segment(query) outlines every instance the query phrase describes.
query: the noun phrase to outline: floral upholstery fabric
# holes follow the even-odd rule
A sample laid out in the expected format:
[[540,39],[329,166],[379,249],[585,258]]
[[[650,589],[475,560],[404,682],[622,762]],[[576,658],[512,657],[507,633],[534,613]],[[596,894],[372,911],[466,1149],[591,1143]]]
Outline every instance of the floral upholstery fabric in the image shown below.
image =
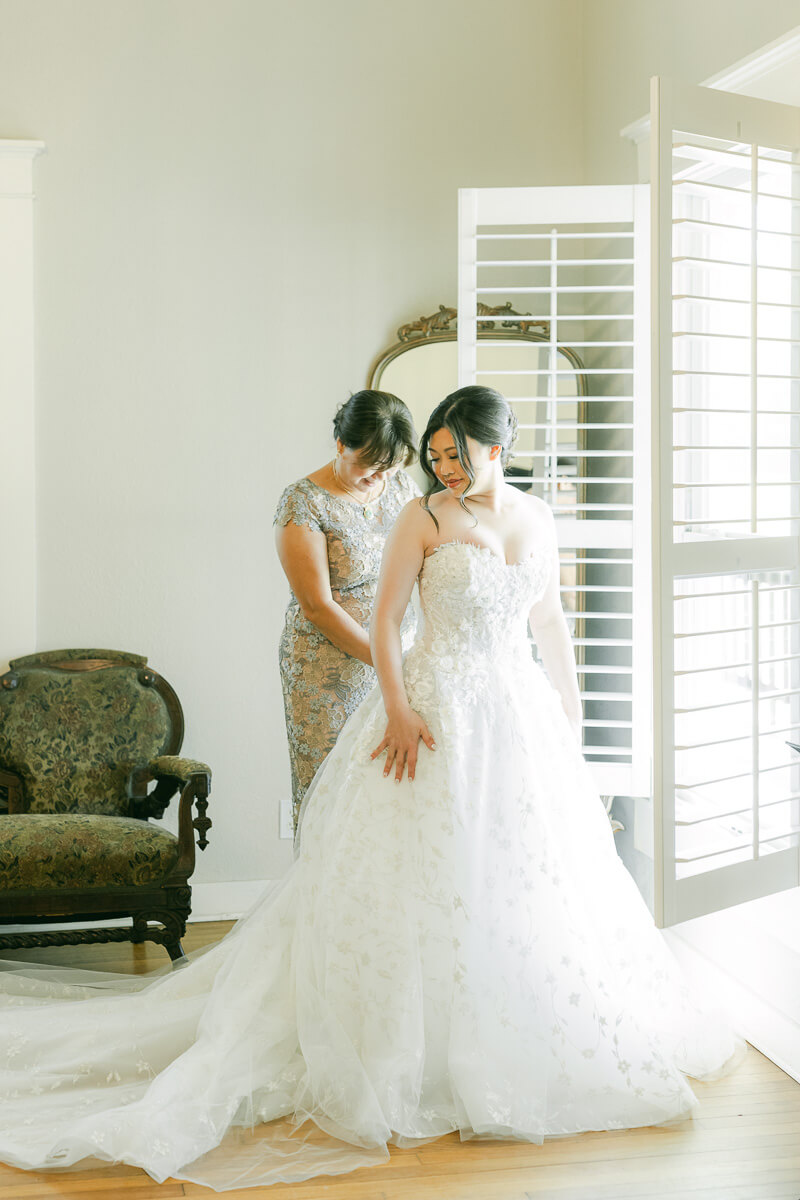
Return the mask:
[[152,761],[149,765],[152,772],[156,775],[164,775],[187,781],[191,775],[199,773],[211,776],[211,768],[201,761],[177,756],[160,756]]
[[169,746],[170,718],[164,701],[157,691],[141,683],[137,666],[123,665],[87,672],[64,671],[46,666],[27,667],[18,659],[18,682],[13,690],[0,689],[0,766],[17,773],[22,778],[27,808],[30,813],[81,812],[124,815],[128,812],[127,781],[132,767],[146,764]]
[[86,889],[133,886],[160,882],[174,868],[178,857],[178,841],[172,833],[146,821],[109,816],[71,813],[67,814],[14,814],[0,816],[0,892],[14,890]]

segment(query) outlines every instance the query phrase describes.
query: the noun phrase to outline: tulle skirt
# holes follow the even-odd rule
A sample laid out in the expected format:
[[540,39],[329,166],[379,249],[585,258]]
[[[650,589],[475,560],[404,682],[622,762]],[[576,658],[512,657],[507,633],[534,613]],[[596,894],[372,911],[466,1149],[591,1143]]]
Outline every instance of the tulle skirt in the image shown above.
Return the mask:
[[553,689],[533,661],[474,687],[444,687],[433,672],[416,669],[413,701],[436,737],[436,751],[421,748],[416,780],[395,784],[369,756],[382,737],[385,716],[377,688],[350,719],[306,797],[295,862],[226,937],[182,968],[143,978],[96,977],[90,973],[26,967],[0,974],[0,1159],[25,1168],[66,1168],[93,1158],[140,1165],[157,1181],[172,1176],[223,1189],[339,1173],[388,1158],[388,1143],[409,1147],[458,1129],[463,1137],[514,1138],[536,1143],[581,1132],[682,1121],[699,1105],[686,1077],[708,1080],[732,1070],[747,1048],[722,1013],[708,1009],[693,993],[618,856],[606,814]]

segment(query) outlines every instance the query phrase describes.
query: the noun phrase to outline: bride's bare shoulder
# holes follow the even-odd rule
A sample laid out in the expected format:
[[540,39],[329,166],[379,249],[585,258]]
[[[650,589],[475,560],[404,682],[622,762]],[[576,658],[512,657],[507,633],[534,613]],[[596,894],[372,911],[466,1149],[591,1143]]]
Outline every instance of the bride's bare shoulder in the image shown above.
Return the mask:
[[539,521],[549,524],[553,519],[552,509],[543,499],[533,494],[514,489],[520,505],[520,512],[525,514],[526,519]]
[[518,491],[519,505],[518,511],[523,518],[525,525],[533,529],[536,536],[550,538],[555,537],[555,527],[553,511],[549,505],[541,498],[535,495]]
[[425,496],[417,496],[408,502],[401,511],[400,516],[410,523],[416,521],[423,525],[431,523],[431,514],[439,514],[443,508],[452,507],[452,499],[445,491]]
[[424,498],[420,496],[415,496],[404,505],[400,511],[394,525],[394,532],[405,536],[414,535],[427,528],[431,521],[430,512],[423,503]]

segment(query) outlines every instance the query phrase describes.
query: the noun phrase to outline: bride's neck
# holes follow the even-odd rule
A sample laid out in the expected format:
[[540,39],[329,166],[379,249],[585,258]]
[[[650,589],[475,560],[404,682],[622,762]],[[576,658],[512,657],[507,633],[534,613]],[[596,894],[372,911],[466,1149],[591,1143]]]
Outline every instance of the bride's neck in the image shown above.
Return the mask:
[[465,497],[466,501],[473,500],[495,512],[500,511],[504,505],[507,488],[502,470],[498,468],[484,481],[479,485],[479,490],[470,490]]

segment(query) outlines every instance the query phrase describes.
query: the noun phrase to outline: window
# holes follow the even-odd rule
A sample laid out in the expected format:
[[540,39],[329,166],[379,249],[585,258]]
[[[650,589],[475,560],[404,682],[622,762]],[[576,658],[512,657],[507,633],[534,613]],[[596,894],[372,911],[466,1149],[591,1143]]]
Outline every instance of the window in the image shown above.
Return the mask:
[[658,642],[656,660],[655,783],[659,814],[656,897],[661,920],[669,924],[797,884],[800,831],[800,759],[785,743],[797,739],[800,710],[800,321],[800,112],[744,97],[655,80],[653,87],[653,201],[657,219],[654,359],[659,363],[654,398],[660,429],[655,486]]

